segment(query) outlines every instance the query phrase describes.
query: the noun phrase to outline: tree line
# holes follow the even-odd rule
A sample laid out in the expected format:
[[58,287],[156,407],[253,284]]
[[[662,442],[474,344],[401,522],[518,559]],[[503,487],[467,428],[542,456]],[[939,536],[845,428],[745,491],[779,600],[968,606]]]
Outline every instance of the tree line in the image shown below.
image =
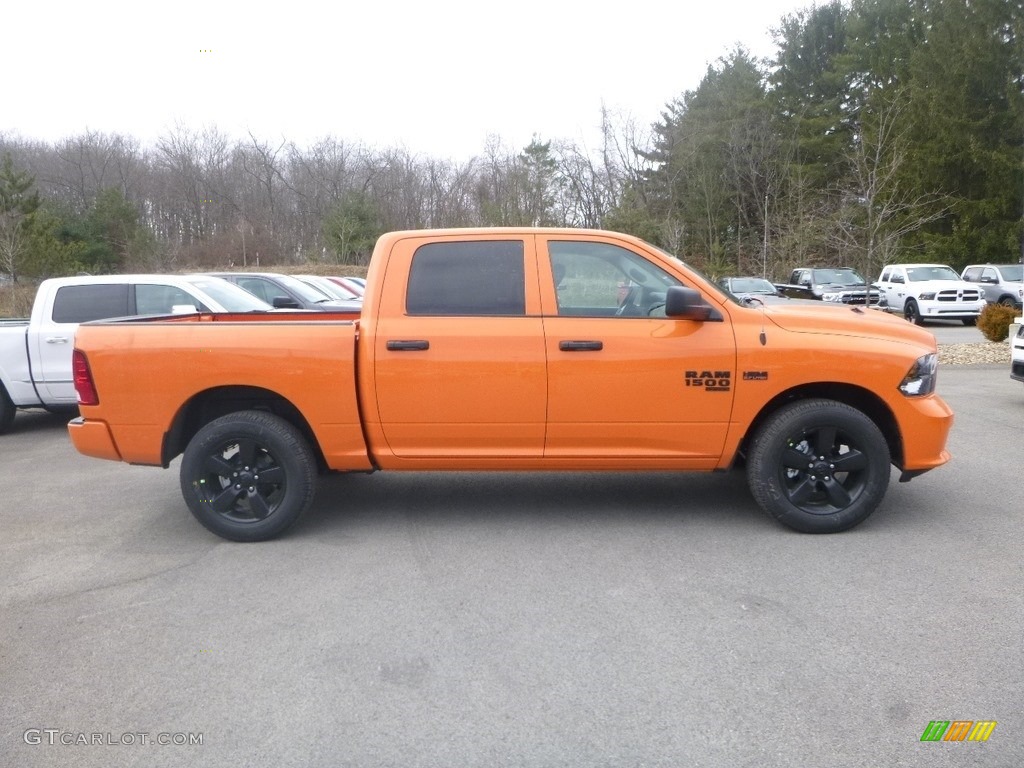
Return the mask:
[[666,104],[657,123],[641,128],[624,116],[602,112],[599,147],[537,136],[525,148],[511,149],[494,136],[479,154],[465,161],[442,160],[329,136],[308,146],[250,135],[237,140],[212,127],[176,126],[148,147],[127,135],[88,132],[53,143],[0,134],[0,271],[14,279],[77,271],[160,270],[320,262],[364,264],[377,236],[388,230],[437,227],[530,225],[607,228],[638,234],[712,274],[784,275],[795,265],[844,265],[872,275],[893,260],[936,261],[958,267],[973,261],[1016,262],[1024,256],[1024,4],[1017,0],[854,0],[817,5],[783,18],[775,32],[775,54],[759,61],[740,46],[709,66],[698,86]]

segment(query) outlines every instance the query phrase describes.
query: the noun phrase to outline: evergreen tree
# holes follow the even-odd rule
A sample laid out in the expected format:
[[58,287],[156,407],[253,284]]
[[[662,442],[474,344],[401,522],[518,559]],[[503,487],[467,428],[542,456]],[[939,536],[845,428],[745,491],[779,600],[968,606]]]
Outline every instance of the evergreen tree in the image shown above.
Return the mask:
[[323,232],[327,244],[336,253],[340,263],[360,263],[368,257],[382,229],[379,220],[380,216],[372,200],[366,193],[351,191],[346,193],[324,219]]
[[697,88],[668,105],[661,123],[654,126],[654,148],[647,156],[656,166],[642,184],[644,195],[660,231],[655,241],[671,250],[716,264],[712,271],[725,268],[723,262],[732,263],[735,270],[744,268],[744,259],[761,251],[765,199],[777,177],[777,141],[762,70],[742,47],[710,68]]
[[32,234],[36,215],[41,203],[38,192],[33,190],[35,180],[28,172],[16,169],[11,154],[5,153],[0,164],[0,270],[9,275],[13,282],[17,282],[31,251]]
[[769,78],[770,92],[783,134],[792,144],[791,154],[802,179],[814,188],[826,189],[842,175],[842,160],[852,133],[850,109],[851,96],[847,45],[849,12],[842,2],[835,1],[785,17],[776,32],[777,54],[772,63],[772,71]]
[[1022,198],[1024,187],[1024,6],[1018,0],[927,0],[926,39],[910,54],[909,79],[912,127],[910,181],[923,191],[941,191],[953,200],[948,215],[915,238],[924,258],[961,266],[971,261],[1017,261],[1022,254]]

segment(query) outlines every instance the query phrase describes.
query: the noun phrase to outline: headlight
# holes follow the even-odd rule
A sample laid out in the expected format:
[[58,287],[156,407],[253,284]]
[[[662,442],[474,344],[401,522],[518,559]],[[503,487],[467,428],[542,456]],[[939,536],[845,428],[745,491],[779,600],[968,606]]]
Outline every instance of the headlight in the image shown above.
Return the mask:
[[899,386],[899,390],[905,395],[909,397],[925,396],[934,392],[936,383],[937,363],[937,353],[931,353],[919,358],[911,367]]
[[934,300],[937,292],[923,292],[918,296],[922,300]]
[[842,297],[841,293],[826,292],[822,294],[822,300],[831,302],[834,301],[841,301]]

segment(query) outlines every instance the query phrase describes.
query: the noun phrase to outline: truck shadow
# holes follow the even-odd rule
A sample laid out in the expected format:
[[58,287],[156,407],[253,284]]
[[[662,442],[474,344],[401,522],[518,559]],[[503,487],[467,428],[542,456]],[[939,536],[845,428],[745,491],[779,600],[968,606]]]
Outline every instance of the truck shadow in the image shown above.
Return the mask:
[[460,472],[444,473],[417,472],[364,475],[333,475],[321,477],[317,497],[311,510],[292,535],[316,535],[348,529],[390,525],[400,521],[427,525],[452,526],[500,522],[530,524],[538,521],[655,523],[672,522],[712,522],[717,526],[778,527],[753,502],[740,472],[714,474],[653,472],[477,473]]
[[78,415],[77,411],[69,411],[53,413],[40,409],[19,410],[10,427],[0,439],[19,434],[41,433],[65,430],[69,421]]

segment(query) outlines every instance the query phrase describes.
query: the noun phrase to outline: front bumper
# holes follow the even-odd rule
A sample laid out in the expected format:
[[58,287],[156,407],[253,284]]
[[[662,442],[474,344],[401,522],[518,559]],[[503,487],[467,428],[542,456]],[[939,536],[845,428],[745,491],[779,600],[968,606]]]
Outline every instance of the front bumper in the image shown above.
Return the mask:
[[901,430],[903,446],[903,460],[900,468],[903,472],[903,481],[948,462],[952,456],[945,448],[954,418],[953,411],[941,397],[934,395],[918,398],[906,398],[897,416]]
[[917,304],[921,318],[944,318],[957,319],[978,317],[986,305],[985,301],[962,303],[929,301],[919,300]]

